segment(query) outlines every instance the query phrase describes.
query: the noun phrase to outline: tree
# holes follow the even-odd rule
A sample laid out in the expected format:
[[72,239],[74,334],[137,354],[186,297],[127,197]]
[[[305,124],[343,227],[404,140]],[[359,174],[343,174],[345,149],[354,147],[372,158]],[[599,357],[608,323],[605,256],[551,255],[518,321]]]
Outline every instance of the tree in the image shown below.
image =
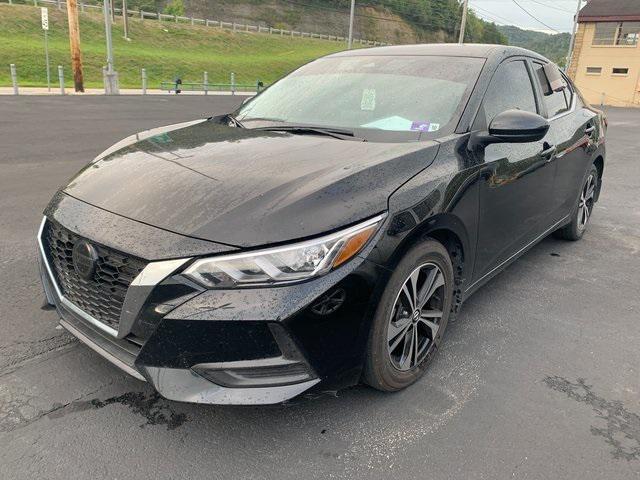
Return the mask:
[[166,14],[176,16],[184,16],[185,12],[184,4],[183,0],[173,0],[165,7],[164,12]]

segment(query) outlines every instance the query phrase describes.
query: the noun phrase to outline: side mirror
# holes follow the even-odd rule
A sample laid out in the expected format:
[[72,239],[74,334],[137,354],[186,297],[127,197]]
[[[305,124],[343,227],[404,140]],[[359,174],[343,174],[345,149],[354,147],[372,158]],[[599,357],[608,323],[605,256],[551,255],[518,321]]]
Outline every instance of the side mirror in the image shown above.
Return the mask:
[[498,141],[490,143],[525,143],[539,141],[545,137],[550,127],[549,122],[538,114],[519,110],[508,110],[497,115],[491,122],[489,126],[489,135]]
[[520,110],[508,110],[495,116],[489,126],[488,132],[474,132],[469,139],[468,149],[471,150],[481,149],[491,144],[502,143],[528,143],[542,140],[546,135],[550,127],[548,121],[539,115],[533,113]]

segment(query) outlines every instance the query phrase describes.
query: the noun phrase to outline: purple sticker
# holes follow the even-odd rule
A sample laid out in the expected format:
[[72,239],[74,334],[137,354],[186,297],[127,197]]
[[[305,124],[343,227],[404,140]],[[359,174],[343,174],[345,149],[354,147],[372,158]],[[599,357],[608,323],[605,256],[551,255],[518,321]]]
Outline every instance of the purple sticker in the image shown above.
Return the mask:
[[411,130],[416,131],[418,131],[429,132],[430,122],[421,122],[414,121],[411,125]]

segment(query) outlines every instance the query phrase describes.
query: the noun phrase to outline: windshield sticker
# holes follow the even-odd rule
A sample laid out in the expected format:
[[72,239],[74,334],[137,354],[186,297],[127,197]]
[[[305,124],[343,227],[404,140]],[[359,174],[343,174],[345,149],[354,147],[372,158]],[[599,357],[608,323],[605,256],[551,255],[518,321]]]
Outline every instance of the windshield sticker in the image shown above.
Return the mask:
[[416,131],[428,132],[430,128],[430,122],[413,121],[410,128],[411,130]]
[[414,131],[429,132],[434,132],[440,129],[440,123],[433,123],[421,121],[414,121],[411,125],[410,130]]
[[375,110],[376,102],[376,93],[375,89],[364,89],[362,94],[361,105],[361,110],[366,111],[371,111]]

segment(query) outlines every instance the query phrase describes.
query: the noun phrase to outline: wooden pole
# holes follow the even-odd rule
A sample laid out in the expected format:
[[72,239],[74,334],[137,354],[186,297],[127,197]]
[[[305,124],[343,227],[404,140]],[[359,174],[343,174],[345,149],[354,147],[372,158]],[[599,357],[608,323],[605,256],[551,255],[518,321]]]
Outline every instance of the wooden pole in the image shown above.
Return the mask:
[[67,6],[69,33],[70,48],[75,91],[78,92],[84,92],[83,79],[83,71],[80,41],[79,20],[78,15],[77,0],[67,0],[66,2]]
[[578,26],[578,21],[581,8],[582,4],[582,0],[578,0],[576,13],[574,17],[573,28],[571,37],[570,41],[569,50],[567,55],[565,72],[569,72],[569,69],[571,65],[572,56],[575,43],[575,39]]
[[128,17],[127,2],[126,0],[122,0],[122,12],[123,18],[124,38],[128,40]]
[[[354,17],[355,11],[355,0],[351,0],[350,14],[349,21],[348,41],[347,48],[350,49],[352,48],[353,36]],[[292,37],[293,35],[293,30],[292,32]]]
[[464,42],[465,32],[467,20],[468,6],[468,0],[464,0],[462,16],[461,24],[458,43],[461,44],[465,43]]

